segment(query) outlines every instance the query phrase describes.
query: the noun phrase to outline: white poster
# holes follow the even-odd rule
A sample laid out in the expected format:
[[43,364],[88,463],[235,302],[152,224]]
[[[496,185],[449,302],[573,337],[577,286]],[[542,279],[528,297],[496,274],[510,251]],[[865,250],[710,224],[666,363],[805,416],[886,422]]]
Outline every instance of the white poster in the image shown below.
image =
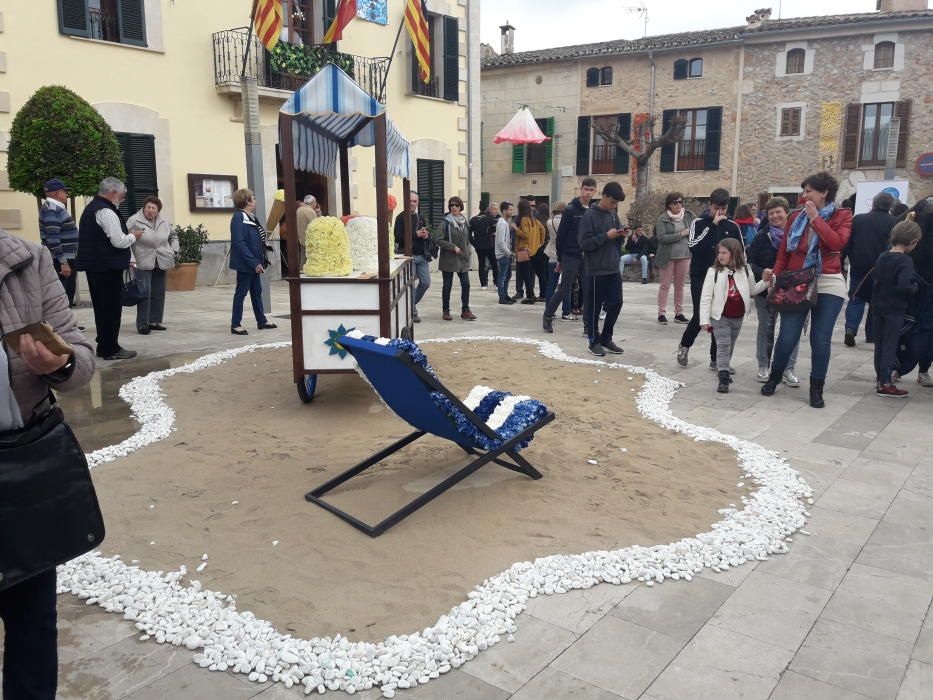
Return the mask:
[[856,201],[854,214],[866,213],[871,211],[873,197],[884,190],[889,193],[897,200],[906,204],[907,200],[909,180],[889,180],[887,181],[878,181],[858,182],[856,188]]

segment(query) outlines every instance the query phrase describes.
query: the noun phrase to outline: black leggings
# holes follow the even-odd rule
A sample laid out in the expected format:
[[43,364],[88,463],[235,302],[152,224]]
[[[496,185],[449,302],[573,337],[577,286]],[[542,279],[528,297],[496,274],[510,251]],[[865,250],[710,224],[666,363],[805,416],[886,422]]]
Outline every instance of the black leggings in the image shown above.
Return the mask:
[[[517,277],[523,281],[524,293],[526,299],[535,299],[534,291],[535,281],[535,271],[534,264],[532,260],[517,263]],[[544,294],[543,288],[540,295]]]
[[459,278],[461,290],[462,311],[469,311],[469,306],[470,284],[468,272],[452,272],[442,271],[442,297],[443,311],[448,314],[450,310],[450,300],[454,275],[456,274]]

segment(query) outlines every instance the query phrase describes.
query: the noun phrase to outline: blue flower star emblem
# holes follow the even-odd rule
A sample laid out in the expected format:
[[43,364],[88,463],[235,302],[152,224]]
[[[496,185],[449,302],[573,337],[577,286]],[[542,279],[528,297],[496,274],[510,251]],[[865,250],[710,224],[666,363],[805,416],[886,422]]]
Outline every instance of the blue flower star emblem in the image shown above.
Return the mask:
[[329,338],[323,342],[330,347],[329,355],[338,355],[340,359],[344,359],[347,356],[348,352],[344,347],[339,344],[338,339],[350,331],[355,329],[353,328],[346,329],[342,323],[336,330],[328,329]]

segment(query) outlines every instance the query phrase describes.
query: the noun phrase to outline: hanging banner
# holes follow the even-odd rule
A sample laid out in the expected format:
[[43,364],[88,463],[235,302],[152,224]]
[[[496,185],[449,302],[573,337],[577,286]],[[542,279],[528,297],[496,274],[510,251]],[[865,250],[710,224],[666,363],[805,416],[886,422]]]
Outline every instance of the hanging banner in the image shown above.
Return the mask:
[[357,0],[357,17],[364,20],[383,25],[388,25],[387,0]]

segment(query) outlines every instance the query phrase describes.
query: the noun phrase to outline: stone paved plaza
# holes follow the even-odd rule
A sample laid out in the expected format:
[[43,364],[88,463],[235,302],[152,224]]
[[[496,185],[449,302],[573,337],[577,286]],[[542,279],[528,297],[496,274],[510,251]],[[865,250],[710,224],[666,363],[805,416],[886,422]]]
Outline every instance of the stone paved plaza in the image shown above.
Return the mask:
[[[871,346],[842,347],[840,322],[826,390],[827,408],[815,411],[806,405],[806,381],[800,389],[781,388],[773,399],[762,398],[754,378],[754,317],[749,317],[735,356],[736,381],[729,395],[717,395],[703,337],[685,370],[673,361],[682,326],[656,324],[656,285],[624,284],[625,304],[615,339],[625,347],[624,362],[652,368],[686,383],[671,407],[676,416],[754,441],[785,455],[816,491],[807,533],[795,535],[788,554],[716,574],[706,572],[689,583],[669,581],[657,587],[600,585],[588,590],[531,600],[527,613],[518,617],[514,644],[505,641],[426,686],[395,696],[417,700],[529,700],[571,698],[583,700],[792,699],[929,698],[933,681],[933,471],[930,436],[933,392],[909,380],[910,400],[890,401],[874,396]],[[248,682],[243,676],[207,672],[191,663],[192,651],[137,641],[133,625],[67,595],[60,597],[60,698],[276,700],[301,697],[300,690]],[[281,328],[240,339],[227,333],[232,287],[218,287],[167,296],[166,333],[138,336],[125,316],[123,345],[140,351],[140,358],[103,368],[91,391],[110,404],[120,383],[137,373],[225,347],[289,339],[288,320],[276,319]],[[492,290],[481,292],[473,279],[475,322],[440,320],[440,277],[435,273],[434,285],[420,307],[419,338],[461,335],[509,335],[552,340],[572,355],[586,353],[580,323],[556,322],[554,336],[546,336],[539,325],[543,305],[500,307]],[[273,317],[287,314],[287,287],[274,285]],[[799,375],[807,377],[809,351],[802,348]],[[80,308],[78,318],[91,328],[91,309]],[[374,690],[356,695],[371,700],[382,695]],[[113,408],[107,415],[118,426],[123,423]],[[462,581],[464,595],[478,581]]]

